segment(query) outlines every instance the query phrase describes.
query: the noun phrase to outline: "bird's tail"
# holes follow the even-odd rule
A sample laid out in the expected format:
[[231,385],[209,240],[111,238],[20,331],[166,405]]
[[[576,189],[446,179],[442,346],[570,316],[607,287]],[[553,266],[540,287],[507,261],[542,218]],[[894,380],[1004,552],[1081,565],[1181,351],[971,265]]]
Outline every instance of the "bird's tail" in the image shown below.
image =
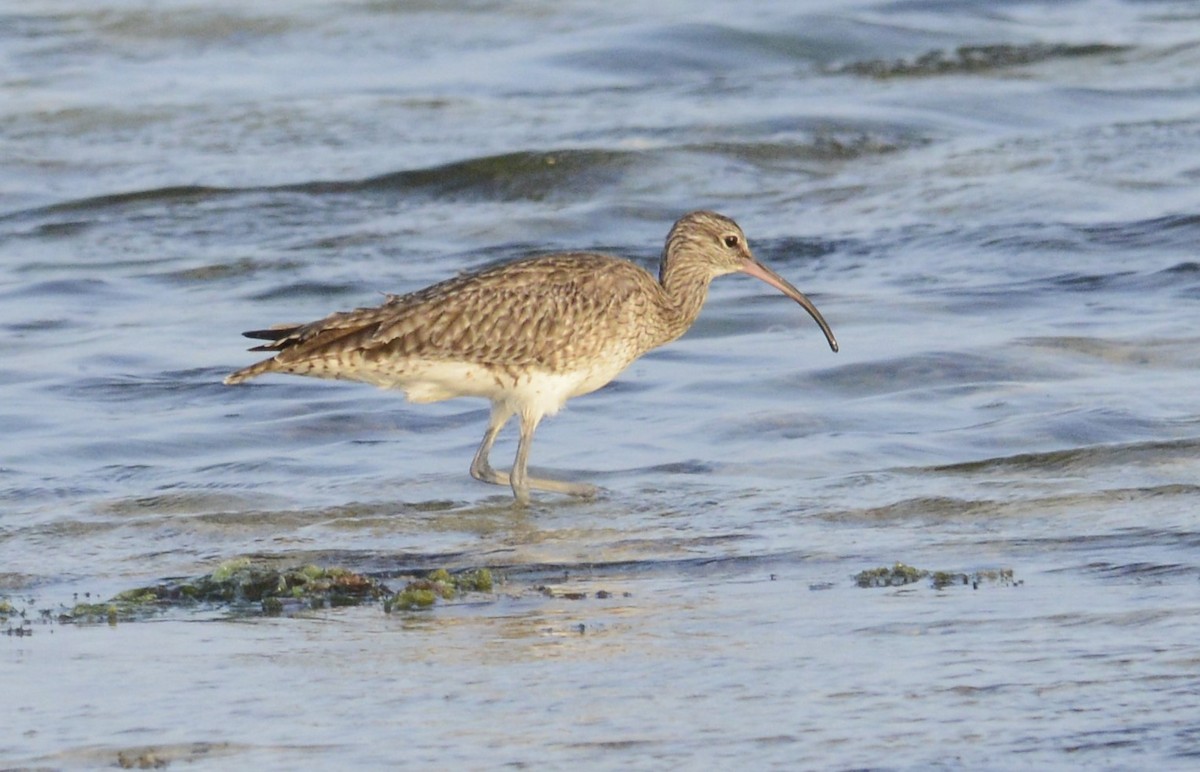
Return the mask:
[[277,370],[277,363],[275,359],[271,358],[259,362],[234,372],[224,378],[223,383],[227,385],[233,385],[238,384],[263,374]]
[[[280,324],[264,330],[255,330],[244,332],[243,336],[248,338],[271,341],[271,343],[253,347],[250,351],[278,351],[296,342],[292,337],[301,326],[296,324]],[[279,370],[278,363],[274,358],[261,361],[230,374],[222,381],[227,385],[238,384],[262,374]]]

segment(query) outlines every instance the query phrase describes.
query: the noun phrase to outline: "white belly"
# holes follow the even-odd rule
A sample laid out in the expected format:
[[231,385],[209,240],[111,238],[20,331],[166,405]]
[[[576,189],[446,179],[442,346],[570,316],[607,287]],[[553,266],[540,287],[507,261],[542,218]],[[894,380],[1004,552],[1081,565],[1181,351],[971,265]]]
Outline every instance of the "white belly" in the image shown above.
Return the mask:
[[586,368],[556,374],[541,370],[509,370],[471,363],[457,362],[406,360],[402,366],[356,369],[354,379],[385,388],[403,390],[409,402],[420,403],[436,402],[457,397],[481,397],[496,403],[506,403],[516,411],[544,415],[554,415],[568,399],[596,390],[611,381],[629,364],[624,361],[594,363]]

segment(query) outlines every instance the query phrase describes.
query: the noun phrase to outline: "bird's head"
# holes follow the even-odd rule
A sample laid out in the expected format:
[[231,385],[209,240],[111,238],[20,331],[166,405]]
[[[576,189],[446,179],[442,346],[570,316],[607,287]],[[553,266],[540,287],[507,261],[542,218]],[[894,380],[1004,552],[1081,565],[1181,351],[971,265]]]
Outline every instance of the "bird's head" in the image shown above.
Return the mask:
[[743,231],[735,221],[723,215],[709,211],[694,211],[683,216],[675,223],[667,237],[663,267],[664,273],[669,261],[687,261],[696,270],[704,272],[709,279],[732,273],[744,273],[764,281],[795,301],[809,313],[822,329],[832,350],[838,351],[838,344],[830,328],[817,308],[806,296],[753,255]]

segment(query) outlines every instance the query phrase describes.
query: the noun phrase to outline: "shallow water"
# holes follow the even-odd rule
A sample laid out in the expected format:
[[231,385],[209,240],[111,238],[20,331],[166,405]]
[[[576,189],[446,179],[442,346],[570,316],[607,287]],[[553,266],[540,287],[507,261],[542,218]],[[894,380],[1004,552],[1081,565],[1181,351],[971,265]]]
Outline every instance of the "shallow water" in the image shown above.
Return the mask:
[[[1199,389],[1200,339],[1200,14],[1187,3],[772,3],[620,5],[541,3],[142,4],[112,0],[99,4],[25,3],[0,14],[0,594],[36,617],[3,643],[0,765],[75,768],[154,760],[191,767],[580,766],[650,768],[730,763],[797,768],[1191,767],[1200,751]],[[541,495],[527,512],[466,474],[488,407],[468,400],[418,406],[365,386],[273,377],[230,389],[219,379],[252,360],[240,331],[368,304],[496,260],[568,247],[614,251],[652,267],[672,219],[701,206],[736,217],[759,256],[817,301],[843,346],[834,356],[809,318],[767,286],[742,277],[718,280],[696,328],[540,427],[532,465],[604,486],[595,502]],[[377,604],[265,619],[213,608],[109,625],[62,625],[37,616],[168,578],[199,575],[241,555],[351,568],[387,578],[413,569],[489,567],[505,580],[496,591],[418,612],[385,614]],[[860,589],[854,574],[896,562],[951,572],[1011,570],[1016,582]],[[510,435],[492,458],[512,458]]]

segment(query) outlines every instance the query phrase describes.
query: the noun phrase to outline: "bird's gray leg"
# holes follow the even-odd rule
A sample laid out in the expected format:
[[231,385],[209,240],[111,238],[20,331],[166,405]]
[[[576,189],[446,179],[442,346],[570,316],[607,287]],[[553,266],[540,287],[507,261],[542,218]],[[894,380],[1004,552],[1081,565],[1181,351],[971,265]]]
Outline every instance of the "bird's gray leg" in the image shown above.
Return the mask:
[[488,459],[490,451],[498,434],[513,414],[512,409],[501,403],[495,403],[492,409],[489,425],[470,467],[470,473],[475,479],[488,483],[502,485],[509,485],[509,474],[498,472],[492,468]]
[[595,496],[599,489],[589,484],[560,481],[529,477],[527,471],[527,464],[533,436],[542,416],[522,413],[518,447],[510,479],[514,495],[519,506],[529,502],[529,489],[535,489],[586,497]]

